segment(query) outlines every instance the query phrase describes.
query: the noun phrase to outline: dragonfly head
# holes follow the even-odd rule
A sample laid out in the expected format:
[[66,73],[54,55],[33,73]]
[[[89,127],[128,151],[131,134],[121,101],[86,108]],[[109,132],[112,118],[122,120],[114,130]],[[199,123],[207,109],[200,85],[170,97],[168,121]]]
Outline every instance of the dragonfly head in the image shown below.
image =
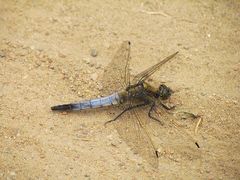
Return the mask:
[[157,94],[159,95],[157,96],[163,100],[165,100],[169,98],[173,92],[174,91],[170,89],[170,88],[163,84],[162,83],[159,87]]

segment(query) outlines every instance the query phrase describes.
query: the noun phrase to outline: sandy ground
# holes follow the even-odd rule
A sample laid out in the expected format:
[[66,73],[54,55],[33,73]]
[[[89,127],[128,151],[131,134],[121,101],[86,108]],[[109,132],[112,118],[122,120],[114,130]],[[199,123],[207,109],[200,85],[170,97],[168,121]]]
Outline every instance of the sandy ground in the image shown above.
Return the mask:
[[[240,30],[240,5],[239,1],[173,1],[169,2],[148,0],[136,1],[83,0],[79,1],[7,1],[1,0],[0,5],[0,137],[0,179],[132,179],[240,179],[240,156],[239,152],[240,128]],[[173,100],[179,106],[187,108],[189,112],[201,115],[203,120],[198,129],[198,134],[193,133],[197,120],[185,120],[183,129],[187,130],[199,141],[200,149],[189,149],[185,144],[177,143],[180,136],[167,137],[163,132],[151,137],[161,153],[158,159],[158,168],[154,168],[142,157],[133,151],[121,137],[114,126],[103,127],[104,122],[109,120],[108,109],[87,111],[76,113],[54,113],[49,109],[53,105],[75,101],[101,95],[98,79],[124,39],[132,41],[131,58],[131,65],[133,74],[141,71],[174,52],[179,51],[177,57],[163,67],[152,78],[155,85],[164,82],[177,92]],[[152,126],[158,132],[165,128],[153,122]],[[97,56],[92,58],[91,53],[93,49],[97,51]],[[176,141],[169,147],[166,142],[171,142],[171,138]]]

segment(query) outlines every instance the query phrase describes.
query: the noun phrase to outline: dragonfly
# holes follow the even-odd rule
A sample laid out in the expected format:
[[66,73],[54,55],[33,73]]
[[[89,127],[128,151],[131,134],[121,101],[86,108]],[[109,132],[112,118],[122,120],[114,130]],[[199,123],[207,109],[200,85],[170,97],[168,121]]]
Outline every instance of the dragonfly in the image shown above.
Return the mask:
[[[164,102],[171,97],[173,90],[165,84],[160,84],[159,87],[154,87],[147,82],[147,79],[157,71],[163,65],[175,57],[179,52],[174,53],[152,66],[134,76],[130,76],[130,55],[131,43],[128,41],[124,41],[107,67],[106,67],[101,79],[103,87],[103,93],[108,94],[107,96],[78,102],[53,106],[50,108],[54,111],[74,111],[111,106],[116,106],[117,113],[113,118],[105,122],[105,125],[116,123],[116,128],[121,136],[133,150],[138,153],[152,165],[157,168],[158,164],[158,160],[159,154],[149,134],[149,130],[147,127],[147,123],[150,119],[162,125],[164,124],[159,118],[157,109],[159,107],[165,111],[171,111],[175,106],[170,107]],[[196,141],[195,144],[199,147]]]

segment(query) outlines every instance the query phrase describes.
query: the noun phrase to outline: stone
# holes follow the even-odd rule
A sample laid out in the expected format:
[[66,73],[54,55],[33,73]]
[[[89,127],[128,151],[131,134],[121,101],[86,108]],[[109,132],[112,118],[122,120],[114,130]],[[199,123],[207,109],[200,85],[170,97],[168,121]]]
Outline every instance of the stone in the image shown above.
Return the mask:
[[98,54],[97,50],[96,49],[92,49],[90,50],[90,54],[92,57],[96,57]]

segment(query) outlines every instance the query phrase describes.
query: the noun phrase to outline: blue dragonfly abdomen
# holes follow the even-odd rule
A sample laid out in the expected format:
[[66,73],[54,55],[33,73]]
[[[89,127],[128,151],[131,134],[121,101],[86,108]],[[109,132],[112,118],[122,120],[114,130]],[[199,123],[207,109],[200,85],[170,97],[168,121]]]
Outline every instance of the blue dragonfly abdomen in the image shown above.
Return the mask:
[[51,107],[52,110],[57,110],[61,111],[68,110],[82,110],[86,109],[97,108],[106,106],[115,105],[120,103],[120,98],[118,94],[119,93],[114,93],[114,94],[104,97],[88,100],[81,101],[77,103],[74,103],[59,105]]

